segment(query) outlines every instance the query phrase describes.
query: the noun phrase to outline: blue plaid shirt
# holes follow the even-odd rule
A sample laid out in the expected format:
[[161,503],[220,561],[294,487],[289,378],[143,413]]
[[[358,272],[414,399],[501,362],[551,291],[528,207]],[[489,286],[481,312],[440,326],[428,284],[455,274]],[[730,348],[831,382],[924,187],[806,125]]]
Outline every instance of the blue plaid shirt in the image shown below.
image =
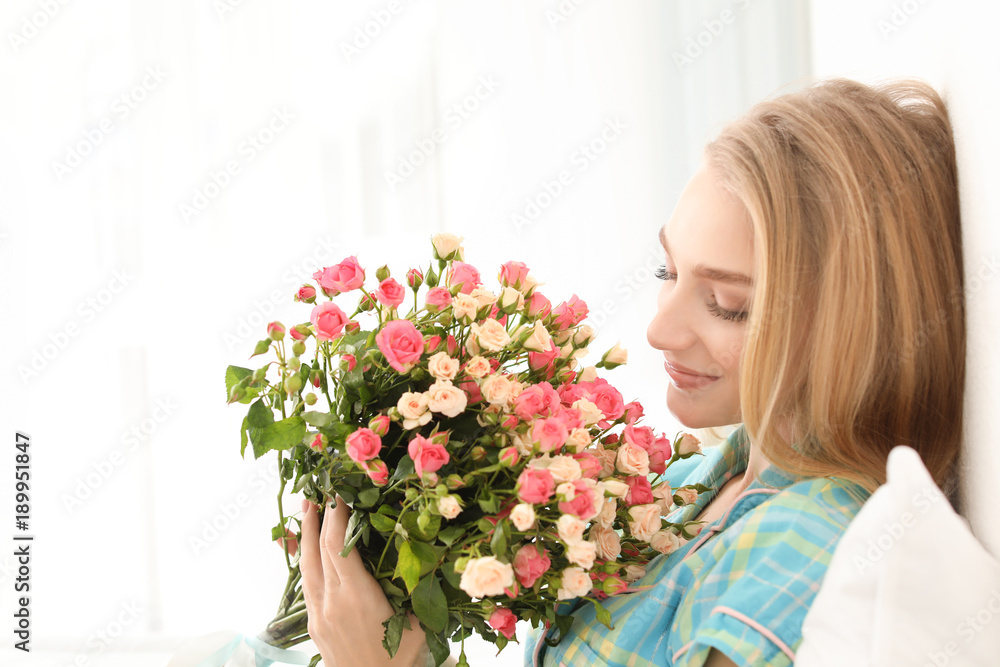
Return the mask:
[[[801,626],[826,571],[837,543],[861,504],[845,490],[854,483],[835,477],[804,479],[791,476],[772,465],[763,470],[721,518],[703,527],[700,534],[670,555],[660,555],[648,564],[646,576],[629,587],[640,591],[608,598],[603,604],[611,613],[613,630],[596,621],[594,605],[581,599],[565,604],[559,613],[572,613],[575,623],[554,649],[541,640],[543,627],[530,631],[525,648],[525,666],[700,667],[713,647],[739,665],[782,667],[792,664],[801,638]],[[675,462],[664,476],[675,487],[698,482],[717,490],[732,477],[746,471],[749,443],[742,425],[720,445],[705,450],[705,456]],[[667,519],[677,522],[695,519],[715,494],[703,493],[696,504],[678,508]],[[854,485],[863,498],[869,496],[860,486]]]

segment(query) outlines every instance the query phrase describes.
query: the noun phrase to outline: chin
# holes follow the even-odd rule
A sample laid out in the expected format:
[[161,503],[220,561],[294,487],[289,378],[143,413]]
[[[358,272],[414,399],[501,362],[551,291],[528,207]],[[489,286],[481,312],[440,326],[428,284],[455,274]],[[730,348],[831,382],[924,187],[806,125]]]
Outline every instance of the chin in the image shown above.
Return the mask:
[[674,387],[670,387],[667,393],[666,402],[668,410],[685,428],[696,429],[726,426],[740,422],[739,410],[731,411],[718,408],[723,407],[716,401],[709,400],[708,398],[694,399],[677,391]]

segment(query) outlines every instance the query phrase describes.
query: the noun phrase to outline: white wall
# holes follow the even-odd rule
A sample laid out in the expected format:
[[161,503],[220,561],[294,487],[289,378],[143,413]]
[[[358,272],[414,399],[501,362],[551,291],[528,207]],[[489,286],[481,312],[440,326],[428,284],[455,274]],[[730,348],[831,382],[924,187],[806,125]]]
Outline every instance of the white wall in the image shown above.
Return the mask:
[[[814,0],[812,7],[813,61],[817,77],[841,75],[864,80],[895,76],[919,76],[942,91],[951,110],[958,156],[964,239],[968,320],[967,393],[964,497],[973,531],[994,555],[1000,555],[1000,496],[996,482],[1000,475],[1000,448],[996,444],[996,434],[1000,426],[1000,392],[996,380],[1000,371],[1000,345],[996,343],[1000,322],[1000,280],[995,279],[1000,268],[1000,204],[995,195],[1000,169],[995,157],[1000,144],[1000,125],[996,122],[1000,101],[1000,44],[996,37],[996,27],[1000,22],[1000,5],[972,0],[944,2],[939,0]],[[928,267],[927,280],[934,280],[933,267]]]

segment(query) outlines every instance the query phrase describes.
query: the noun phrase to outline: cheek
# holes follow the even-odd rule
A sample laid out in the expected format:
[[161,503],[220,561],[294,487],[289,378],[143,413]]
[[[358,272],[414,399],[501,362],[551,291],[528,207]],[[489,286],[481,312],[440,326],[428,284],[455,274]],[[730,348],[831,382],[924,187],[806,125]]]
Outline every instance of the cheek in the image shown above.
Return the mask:
[[730,376],[726,379],[738,379],[739,369],[744,342],[744,329],[735,327],[728,323],[724,323],[729,330],[720,330],[712,337],[710,345],[714,368],[713,373],[724,376]]

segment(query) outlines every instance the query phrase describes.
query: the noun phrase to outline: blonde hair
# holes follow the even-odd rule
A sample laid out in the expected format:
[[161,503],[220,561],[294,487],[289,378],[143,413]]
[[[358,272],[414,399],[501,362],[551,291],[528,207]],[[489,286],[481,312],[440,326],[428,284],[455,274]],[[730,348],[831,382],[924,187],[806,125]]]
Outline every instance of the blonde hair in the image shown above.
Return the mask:
[[[706,160],[748,209],[754,232],[755,276],[740,378],[741,412],[747,433],[769,461],[792,473],[808,477],[838,476],[856,482],[870,492],[885,481],[886,456],[895,445],[906,444],[917,450],[935,481],[957,502],[955,478],[963,434],[966,338],[962,245],[954,145],[946,105],[930,85],[905,79],[873,86],[836,78],[756,105],[748,114],[727,126],[706,148]],[[783,423],[790,427],[791,443],[778,432]]]

